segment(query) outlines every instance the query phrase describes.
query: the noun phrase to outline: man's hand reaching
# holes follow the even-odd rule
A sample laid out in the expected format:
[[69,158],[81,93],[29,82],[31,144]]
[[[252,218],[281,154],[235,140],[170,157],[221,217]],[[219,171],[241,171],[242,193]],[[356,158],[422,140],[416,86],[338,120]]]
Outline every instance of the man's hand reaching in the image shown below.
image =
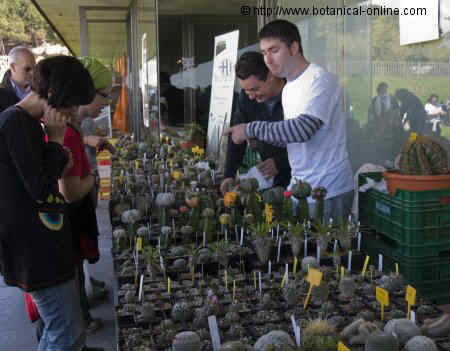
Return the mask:
[[246,126],[246,124],[239,124],[232,127],[228,128],[225,129],[223,133],[224,135],[231,134],[232,139],[235,144],[241,144],[248,139],[248,138],[245,132]]
[[266,179],[276,176],[279,172],[276,166],[276,164],[273,158],[269,158],[263,162],[259,163],[256,167],[263,175]]

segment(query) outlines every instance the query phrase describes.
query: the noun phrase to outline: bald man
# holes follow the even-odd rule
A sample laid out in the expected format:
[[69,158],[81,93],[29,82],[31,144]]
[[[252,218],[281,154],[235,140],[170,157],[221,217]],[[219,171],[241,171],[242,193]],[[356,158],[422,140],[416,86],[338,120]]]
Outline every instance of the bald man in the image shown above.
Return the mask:
[[34,55],[28,48],[21,46],[17,46],[10,51],[8,55],[9,69],[5,74],[1,83],[0,87],[9,90],[15,94],[18,102],[24,98],[30,91],[30,86],[33,75],[33,70],[36,64]]

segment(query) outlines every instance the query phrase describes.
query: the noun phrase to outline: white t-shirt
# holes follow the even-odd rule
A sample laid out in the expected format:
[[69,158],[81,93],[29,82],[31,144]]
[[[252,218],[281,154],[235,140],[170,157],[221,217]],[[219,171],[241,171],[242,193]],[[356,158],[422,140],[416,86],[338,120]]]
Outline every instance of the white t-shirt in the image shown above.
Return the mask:
[[[299,77],[292,81],[287,82],[282,93],[282,103],[286,119],[295,118],[302,114],[318,118],[324,123],[312,138],[303,143],[293,143],[287,145],[288,155],[292,171],[291,187],[299,179],[307,182],[313,187],[322,186],[327,189],[327,199],[353,190],[353,178],[346,146],[346,124],[342,101],[342,93],[337,77],[312,62]],[[309,197],[308,202],[314,202]]]
[[442,109],[440,106],[437,106],[430,103],[427,103],[424,107],[426,112],[430,115],[434,115],[437,114],[442,113],[443,110]]

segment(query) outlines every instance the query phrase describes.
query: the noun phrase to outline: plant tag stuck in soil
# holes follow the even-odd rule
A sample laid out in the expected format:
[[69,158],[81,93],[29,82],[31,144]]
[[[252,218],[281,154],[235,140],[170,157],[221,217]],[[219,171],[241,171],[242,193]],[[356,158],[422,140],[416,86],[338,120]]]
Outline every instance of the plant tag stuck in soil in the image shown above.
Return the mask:
[[338,345],[338,351],[350,351],[350,349],[341,342],[339,342]]
[[384,307],[389,305],[389,292],[382,288],[378,286],[376,288],[376,300],[380,303],[381,307],[381,319],[383,322],[384,318]]
[[212,341],[213,349],[215,351],[219,351],[221,343],[220,339],[219,330],[218,328],[216,316],[213,315],[208,317],[208,323],[210,331]]

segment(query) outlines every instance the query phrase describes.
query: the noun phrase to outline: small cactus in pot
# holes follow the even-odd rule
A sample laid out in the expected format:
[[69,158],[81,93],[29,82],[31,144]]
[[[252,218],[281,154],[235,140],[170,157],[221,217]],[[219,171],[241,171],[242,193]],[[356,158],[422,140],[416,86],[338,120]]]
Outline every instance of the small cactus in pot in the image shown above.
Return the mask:
[[298,222],[303,223],[309,220],[310,215],[309,212],[309,208],[308,204],[307,199],[311,194],[312,190],[311,186],[309,183],[298,180],[296,184],[291,189],[293,195],[299,202],[296,208],[296,218]]
[[314,217],[317,223],[323,224],[324,220],[325,201],[326,195],[327,197],[327,192],[326,188],[325,188],[321,186],[314,188],[311,193],[312,198],[317,202],[315,204]]

